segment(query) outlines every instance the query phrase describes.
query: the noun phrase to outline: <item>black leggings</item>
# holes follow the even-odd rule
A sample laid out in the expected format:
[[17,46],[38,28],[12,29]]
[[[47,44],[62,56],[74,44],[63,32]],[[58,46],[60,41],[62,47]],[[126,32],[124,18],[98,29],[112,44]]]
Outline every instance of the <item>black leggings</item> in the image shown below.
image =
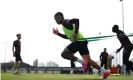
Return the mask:
[[74,61],[70,61],[71,65],[71,68],[75,68],[75,64]]
[[101,61],[101,67],[105,66],[104,67],[106,70],[107,68],[107,61]]
[[132,46],[128,48],[124,48],[123,53],[123,62],[126,66],[128,68],[132,70],[133,72],[133,62],[129,61],[129,58],[131,54],[133,47]]

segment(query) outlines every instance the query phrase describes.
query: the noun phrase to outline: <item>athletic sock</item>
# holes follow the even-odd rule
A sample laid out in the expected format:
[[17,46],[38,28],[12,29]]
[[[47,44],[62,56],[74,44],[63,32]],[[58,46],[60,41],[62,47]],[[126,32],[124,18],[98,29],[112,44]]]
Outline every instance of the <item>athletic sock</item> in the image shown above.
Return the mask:
[[84,60],[78,58],[77,61],[78,62],[82,64],[84,63]]
[[101,74],[103,74],[108,70],[106,70],[102,67],[100,68]]

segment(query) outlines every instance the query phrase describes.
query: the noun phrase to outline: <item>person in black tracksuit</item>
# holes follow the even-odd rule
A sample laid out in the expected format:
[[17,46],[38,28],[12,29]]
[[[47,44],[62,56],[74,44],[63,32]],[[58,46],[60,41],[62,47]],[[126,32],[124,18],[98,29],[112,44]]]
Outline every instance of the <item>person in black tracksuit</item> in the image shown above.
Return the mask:
[[112,28],[112,32],[116,33],[117,35],[117,37],[121,44],[121,47],[118,49],[117,49],[116,53],[120,52],[120,51],[123,47],[123,62],[126,66],[128,68],[133,71],[133,62],[128,60],[130,59],[129,58],[131,54],[132,49],[133,51],[133,46],[131,42],[128,37],[127,35],[126,37],[126,35],[123,31],[119,30],[119,26],[118,25],[114,25]]
[[106,70],[107,68],[107,55],[108,57],[107,49],[105,47],[104,50],[100,55],[101,67],[103,67],[103,65]]

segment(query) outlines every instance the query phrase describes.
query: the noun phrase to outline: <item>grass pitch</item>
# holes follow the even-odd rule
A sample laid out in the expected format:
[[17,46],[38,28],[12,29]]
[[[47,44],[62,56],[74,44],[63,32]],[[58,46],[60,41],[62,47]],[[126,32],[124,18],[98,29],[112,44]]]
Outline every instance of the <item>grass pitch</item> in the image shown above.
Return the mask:
[[[94,75],[86,75],[76,74],[72,75],[66,74],[30,74],[32,73],[28,74],[17,75],[13,75],[10,73],[2,73],[1,76],[1,80],[101,80],[100,77],[102,76]],[[105,80],[133,80],[133,75],[131,76],[127,76],[121,75],[119,76],[109,76],[108,79]]]

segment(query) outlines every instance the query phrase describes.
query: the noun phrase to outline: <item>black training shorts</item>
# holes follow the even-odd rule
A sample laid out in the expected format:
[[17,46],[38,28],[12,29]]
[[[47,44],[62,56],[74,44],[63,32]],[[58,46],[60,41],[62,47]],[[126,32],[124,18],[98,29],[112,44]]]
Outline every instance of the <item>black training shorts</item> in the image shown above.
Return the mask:
[[15,58],[16,62],[21,61],[22,61],[22,59],[20,53],[15,52]]
[[67,46],[67,49],[71,51],[73,53],[77,53],[75,52],[79,51],[80,55],[84,55],[89,54],[88,45],[87,47],[88,42],[86,41],[75,41],[77,42],[73,42]]

